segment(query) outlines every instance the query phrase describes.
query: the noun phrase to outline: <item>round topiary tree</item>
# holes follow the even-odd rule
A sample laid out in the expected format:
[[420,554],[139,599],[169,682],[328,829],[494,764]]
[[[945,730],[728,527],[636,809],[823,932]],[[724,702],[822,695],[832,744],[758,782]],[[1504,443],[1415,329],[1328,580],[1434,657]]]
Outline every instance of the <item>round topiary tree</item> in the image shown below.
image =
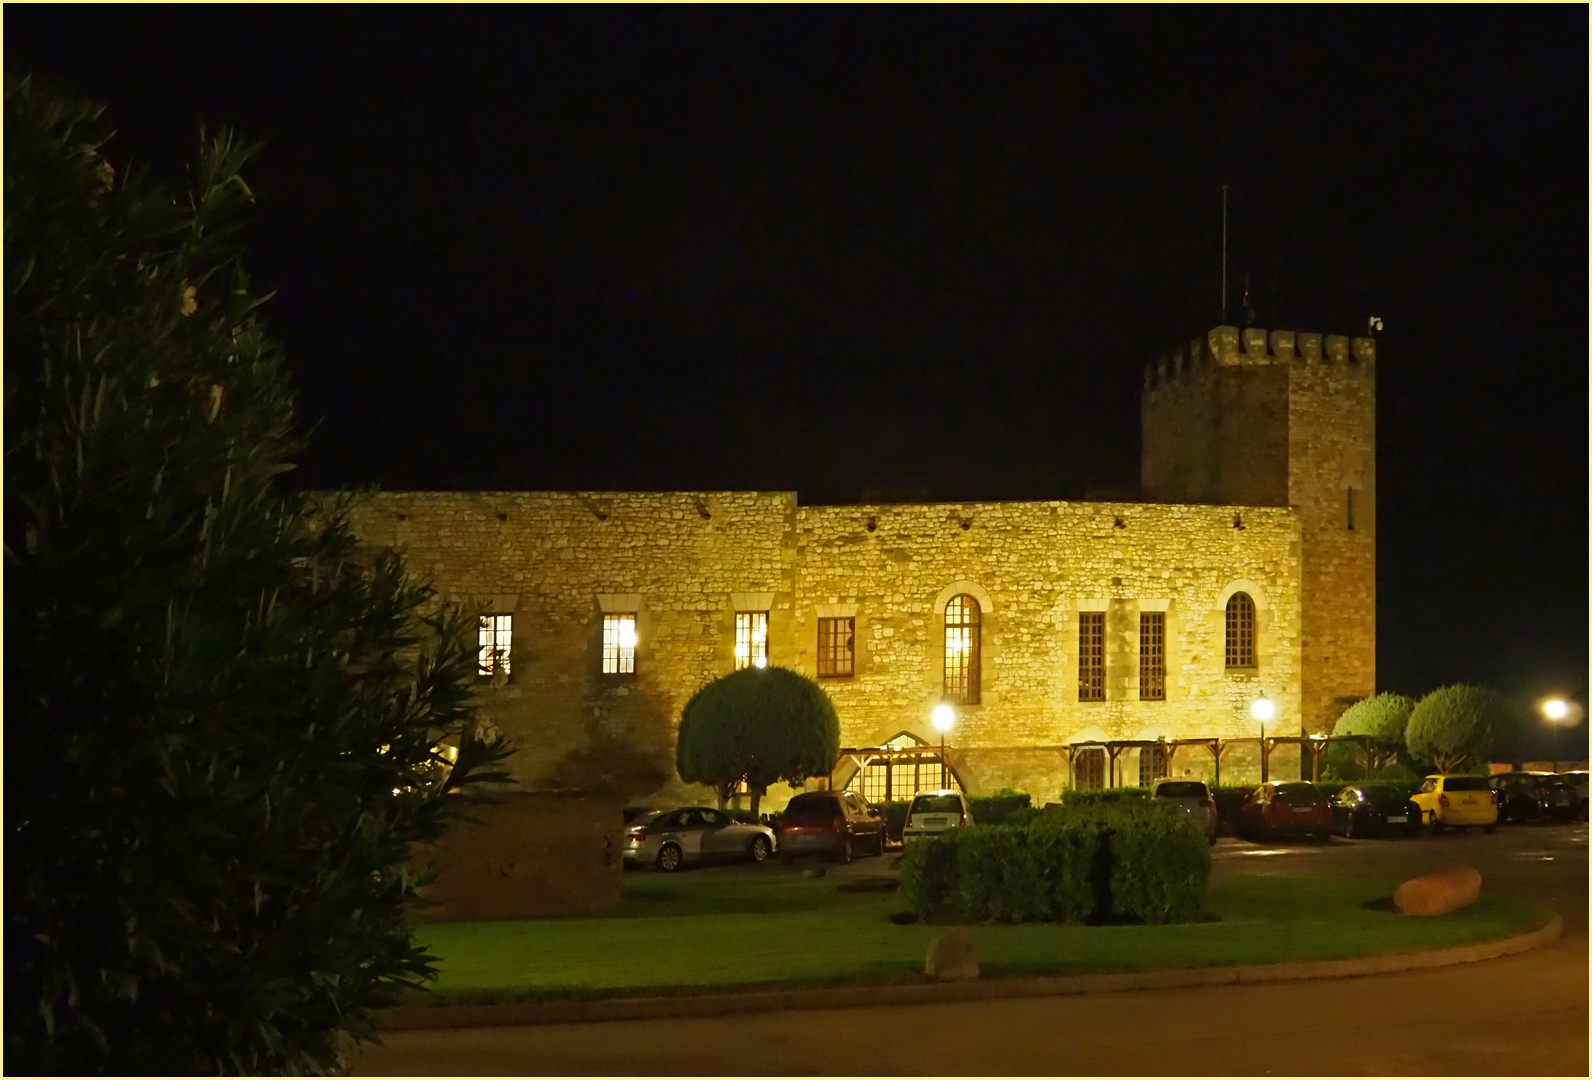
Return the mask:
[[[1379,759],[1385,763],[1396,751],[1392,748],[1404,745],[1406,728],[1415,703],[1412,699],[1396,693],[1385,692],[1362,700],[1349,707],[1338,719],[1333,729],[1333,736],[1368,736],[1373,744],[1370,749],[1370,760],[1363,763],[1368,775],[1377,768]],[[1381,754],[1376,744],[1382,744]]]
[[1469,763],[1488,761],[1495,752],[1508,746],[1518,734],[1519,714],[1506,699],[1486,688],[1460,684],[1439,688],[1420,700],[1411,713],[1406,730],[1406,745],[1415,757],[1432,762],[1439,771],[1451,771]]
[[768,785],[780,780],[795,783],[832,771],[839,754],[839,721],[831,699],[815,681],[789,669],[777,667],[751,668],[730,673],[707,684],[692,697],[683,710],[677,741],[676,766],[682,781],[714,785],[722,802],[735,784],[745,777],[751,792],[751,812],[755,815]]

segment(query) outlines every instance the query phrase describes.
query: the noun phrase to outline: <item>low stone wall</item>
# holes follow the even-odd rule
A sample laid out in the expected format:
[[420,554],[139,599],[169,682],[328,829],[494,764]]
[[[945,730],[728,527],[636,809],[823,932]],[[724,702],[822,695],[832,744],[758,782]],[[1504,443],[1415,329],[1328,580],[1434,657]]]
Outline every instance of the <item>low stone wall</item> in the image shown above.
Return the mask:
[[442,875],[424,891],[437,903],[426,915],[442,920],[529,918],[558,915],[596,914],[612,910],[620,901],[622,878],[622,801],[618,796],[578,792],[544,791],[504,793],[491,799],[470,798],[467,814],[480,823],[459,822],[418,863],[435,862]]

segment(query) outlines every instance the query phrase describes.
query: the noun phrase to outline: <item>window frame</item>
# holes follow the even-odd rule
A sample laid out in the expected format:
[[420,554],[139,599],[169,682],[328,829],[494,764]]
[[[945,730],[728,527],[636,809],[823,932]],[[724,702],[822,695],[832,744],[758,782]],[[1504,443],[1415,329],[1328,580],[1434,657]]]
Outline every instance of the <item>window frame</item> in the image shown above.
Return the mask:
[[489,682],[497,678],[497,661],[501,659],[502,673],[505,680],[513,677],[512,639],[513,635],[513,612],[489,612],[481,614],[478,621],[477,656],[477,681]]
[[1253,599],[1246,591],[1236,591],[1228,598],[1224,611],[1224,669],[1228,671],[1252,671],[1258,668],[1258,608]]
[[[769,664],[769,611],[736,611],[734,615],[735,643],[733,652],[734,660],[734,670],[738,671],[750,667],[766,668]],[[742,653],[743,631],[743,619],[746,632],[745,636],[746,652]],[[760,638],[756,632],[760,627],[762,632]],[[757,663],[760,652],[762,663]]]
[[[817,648],[816,669],[818,678],[851,678],[855,676],[856,662],[856,616],[840,616],[836,617],[821,617],[817,619]],[[844,645],[840,644],[841,632],[837,629],[843,624]]]
[[[604,612],[601,631],[600,670],[604,677],[621,678],[635,676],[639,635],[637,630],[638,612]],[[632,641],[628,647],[624,645],[622,635],[625,622],[629,623]],[[610,641],[609,630],[611,624],[615,627],[614,639]]]
[[[981,642],[982,608],[978,600],[969,593],[960,593],[947,600],[942,617],[942,698],[946,703],[956,705],[979,705],[981,697]],[[960,646],[953,651],[953,642]]]
[[[1073,759],[1072,778],[1074,790],[1105,790],[1107,781],[1106,752],[1103,747],[1086,747],[1074,752]],[[1098,770],[1091,768],[1087,773],[1098,781],[1098,783],[1081,783],[1085,776],[1080,775],[1079,764],[1083,761],[1087,761],[1098,765]]]
[[1079,611],[1078,616],[1078,701],[1083,702],[1102,702],[1106,700],[1105,639],[1105,611]]
[[1142,701],[1166,701],[1166,613],[1162,611],[1146,611],[1140,610],[1138,698]]

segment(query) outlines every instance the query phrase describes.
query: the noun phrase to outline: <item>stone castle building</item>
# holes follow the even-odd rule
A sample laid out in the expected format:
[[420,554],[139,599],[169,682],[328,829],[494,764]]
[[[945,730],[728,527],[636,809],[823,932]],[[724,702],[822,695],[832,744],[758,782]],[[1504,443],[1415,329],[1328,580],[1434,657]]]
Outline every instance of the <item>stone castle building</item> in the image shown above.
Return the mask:
[[[530,788],[601,788],[634,797],[685,797],[672,768],[674,733],[684,702],[707,681],[746,664],[785,665],[817,679],[836,702],[845,748],[940,746],[930,713],[942,701],[954,705],[948,757],[955,781],[974,793],[1013,787],[1044,801],[1069,784],[1133,783],[1166,772],[1210,776],[1215,756],[1196,746],[1161,748],[1159,740],[1254,737],[1261,731],[1250,706],[1262,696],[1276,709],[1268,734],[1326,733],[1348,703],[1375,692],[1375,349],[1373,340],[1218,327],[1149,369],[1143,387],[1142,501],[802,505],[794,492],[395,492],[373,495],[356,509],[352,523],[363,544],[398,547],[447,599],[483,605],[483,712],[519,745],[512,770]],[[832,779],[877,798],[939,785],[938,770],[881,752],[850,754]],[[1258,743],[1221,758],[1222,780],[1258,778]],[[1270,758],[1273,772],[1300,760],[1297,746]],[[1104,752],[1110,739],[1156,743]]]

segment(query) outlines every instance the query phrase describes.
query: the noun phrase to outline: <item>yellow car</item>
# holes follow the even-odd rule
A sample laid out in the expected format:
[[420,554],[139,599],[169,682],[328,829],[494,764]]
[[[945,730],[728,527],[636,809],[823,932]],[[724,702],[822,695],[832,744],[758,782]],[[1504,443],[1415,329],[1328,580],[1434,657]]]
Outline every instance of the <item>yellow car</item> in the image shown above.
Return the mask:
[[1411,799],[1421,810],[1426,822],[1435,833],[1446,827],[1480,826],[1488,833],[1495,832],[1499,809],[1485,777],[1474,775],[1438,774],[1427,777]]

